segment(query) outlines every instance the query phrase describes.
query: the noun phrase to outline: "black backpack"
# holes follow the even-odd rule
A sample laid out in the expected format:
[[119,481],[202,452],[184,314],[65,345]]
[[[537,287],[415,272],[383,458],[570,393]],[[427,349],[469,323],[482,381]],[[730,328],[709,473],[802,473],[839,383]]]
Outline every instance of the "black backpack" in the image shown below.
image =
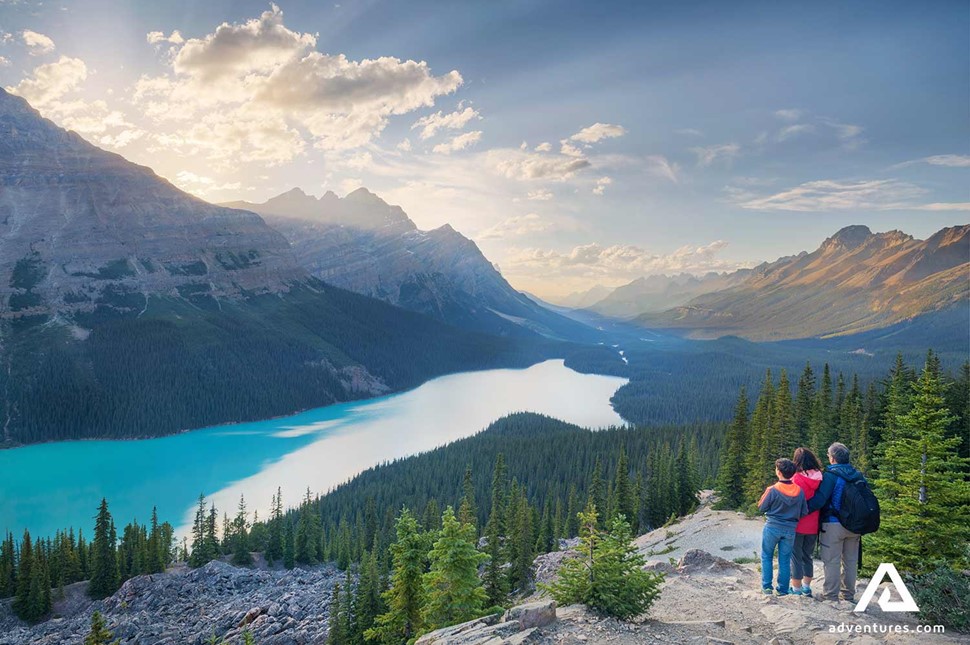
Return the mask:
[[849,531],[862,535],[876,532],[880,525],[880,509],[878,501],[864,477],[857,473],[851,478],[831,469],[826,470],[845,482],[842,494],[840,509],[836,512],[833,507],[832,512],[837,514],[840,524]]

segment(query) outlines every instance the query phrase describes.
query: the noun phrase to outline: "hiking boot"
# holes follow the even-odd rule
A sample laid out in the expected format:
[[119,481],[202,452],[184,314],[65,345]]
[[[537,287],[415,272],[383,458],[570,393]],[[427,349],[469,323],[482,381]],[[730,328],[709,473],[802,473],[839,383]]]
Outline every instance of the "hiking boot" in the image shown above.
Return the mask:
[[788,592],[790,595],[797,596],[802,596],[803,594],[803,588],[801,587],[790,587]]
[[811,598],[813,597],[812,591],[810,586],[804,586],[804,584],[801,588],[801,595]]
[[770,587],[764,587],[763,590],[763,594],[769,596],[773,594],[773,589]]

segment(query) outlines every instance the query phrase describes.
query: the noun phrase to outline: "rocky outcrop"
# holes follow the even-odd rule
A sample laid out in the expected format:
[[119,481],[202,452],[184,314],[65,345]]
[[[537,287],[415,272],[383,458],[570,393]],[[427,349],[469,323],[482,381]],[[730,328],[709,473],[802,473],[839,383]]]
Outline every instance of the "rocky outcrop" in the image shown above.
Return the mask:
[[556,603],[550,599],[513,607],[501,615],[492,615],[434,631],[424,635],[416,641],[416,645],[516,645],[541,642],[541,635],[540,629],[556,622]]
[[259,645],[300,645],[325,642],[331,595],[334,584],[342,580],[344,576],[331,566],[281,571],[242,569],[215,560],[196,570],[177,570],[165,574],[137,577],[127,581],[114,595],[100,602],[75,602],[67,612],[30,628],[9,614],[9,607],[0,608],[0,645],[80,645],[89,627],[90,615],[96,608],[104,614],[108,626],[123,645],[203,645],[214,636],[234,644],[240,642],[243,631],[248,630]]
[[260,214],[289,240],[300,264],[316,277],[334,285],[430,316],[454,325],[479,331],[509,335],[538,335],[578,339],[591,337],[593,330],[547,309],[513,288],[472,241],[447,224],[429,231],[420,231],[399,206],[390,205],[363,187],[340,199],[332,191],[317,199],[296,188],[263,203],[231,202],[227,206],[247,209]]
[[151,295],[172,295],[191,298],[207,295],[224,298],[286,290],[288,283],[306,275],[296,262],[285,238],[253,213],[214,206],[182,192],[150,170],[94,146],[40,116],[27,102],[0,89],[0,317],[11,318],[90,311],[97,307],[137,312]]

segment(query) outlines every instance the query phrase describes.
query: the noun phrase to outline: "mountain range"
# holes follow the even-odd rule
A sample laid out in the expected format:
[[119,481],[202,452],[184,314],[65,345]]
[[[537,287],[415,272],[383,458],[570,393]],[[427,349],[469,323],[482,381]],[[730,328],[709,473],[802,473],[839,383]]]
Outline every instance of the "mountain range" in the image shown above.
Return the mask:
[[650,312],[658,312],[687,303],[697,296],[726,289],[743,283],[751,271],[743,269],[733,272],[718,273],[711,272],[701,276],[683,273],[670,276],[661,274],[642,277],[616,288],[595,301],[584,307],[603,315],[622,318],[627,318]]
[[945,228],[923,241],[897,230],[874,234],[867,226],[844,227],[813,252],[805,252],[730,275],[742,278],[738,283],[690,298],[686,303],[660,312],[640,314],[635,322],[647,327],[675,330],[694,338],[710,338],[736,334],[757,341],[849,335],[876,329],[957,307],[966,308],[970,295],[970,224]]
[[316,277],[328,283],[414,311],[463,328],[505,336],[535,337],[539,336],[577,340],[592,339],[595,334],[590,328],[551,311],[512,287],[472,241],[447,224],[429,231],[421,231],[400,207],[390,205],[365,188],[360,188],[341,198],[329,191],[318,199],[296,188],[262,203],[232,202],[223,205],[257,213],[289,240],[298,262]]
[[[286,238],[253,212],[211,205],[182,192],[150,170],[96,147],[44,119],[22,99],[0,89],[0,366],[0,445],[87,437],[155,435],[218,423],[265,417],[414,386],[436,375],[461,370],[529,364],[549,353],[548,345],[475,333],[331,285],[308,273]],[[363,194],[347,203],[352,208],[361,201],[377,199]]]

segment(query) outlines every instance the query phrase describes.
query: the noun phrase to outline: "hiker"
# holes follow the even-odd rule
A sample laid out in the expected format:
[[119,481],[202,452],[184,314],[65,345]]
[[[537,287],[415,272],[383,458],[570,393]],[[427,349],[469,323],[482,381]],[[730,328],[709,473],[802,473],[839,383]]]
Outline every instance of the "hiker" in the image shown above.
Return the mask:
[[773,558],[776,545],[778,550],[779,568],[776,591],[779,596],[789,595],[790,583],[790,569],[796,526],[801,517],[808,513],[804,492],[790,480],[797,470],[795,464],[787,458],[782,458],[775,461],[775,473],[779,481],[767,488],[758,503],[758,509],[766,514],[767,520],[763,529],[761,550],[763,594],[772,595]]
[[[817,539],[819,523],[819,511],[815,510],[802,517],[797,524],[791,563],[791,594],[812,597],[811,583],[813,576],[813,553]],[[815,454],[808,448],[800,447],[795,450],[792,460],[796,467],[796,471],[791,481],[800,488],[805,496],[806,502],[810,501],[815,494],[823,479],[821,464]]]
[[831,465],[824,471],[822,481],[808,505],[809,511],[820,511],[820,549],[825,577],[823,585],[823,598],[832,601],[839,601],[841,584],[841,599],[850,602],[855,602],[855,588],[861,549],[861,535],[877,530],[879,523],[879,511],[878,504],[865,479],[850,463],[850,452],[844,444],[837,442],[828,447],[827,455]]

